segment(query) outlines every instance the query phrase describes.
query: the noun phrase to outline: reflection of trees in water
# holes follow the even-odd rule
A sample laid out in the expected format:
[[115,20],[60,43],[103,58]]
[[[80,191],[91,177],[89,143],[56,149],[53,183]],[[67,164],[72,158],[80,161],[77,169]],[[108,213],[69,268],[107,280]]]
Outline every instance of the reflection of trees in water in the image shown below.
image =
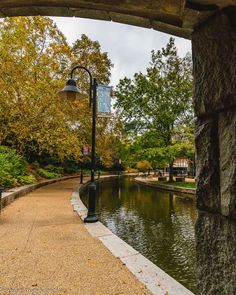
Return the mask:
[[193,222],[196,215],[195,202],[190,199],[180,198],[175,195],[165,192],[161,192],[155,189],[143,186],[138,186],[135,182],[125,178],[119,181],[107,181],[101,182],[99,186],[100,196],[98,199],[98,206],[101,213],[101,220],[115,233],[152,261],[189,288],[193,285],[193,292],[195,283],[194,272],[195,258]]
[[170,216],[175,213],[175,195],[173,193],[169,193],[169,216]]
[[178,214],[182,214],[180,215],[186,214],[184,215],[188,214],[191,218],[192,222],[195,223],[197,219],[197,214],[195,197],[189,197],[183,194],[175,194],[176,206],[178,209]]

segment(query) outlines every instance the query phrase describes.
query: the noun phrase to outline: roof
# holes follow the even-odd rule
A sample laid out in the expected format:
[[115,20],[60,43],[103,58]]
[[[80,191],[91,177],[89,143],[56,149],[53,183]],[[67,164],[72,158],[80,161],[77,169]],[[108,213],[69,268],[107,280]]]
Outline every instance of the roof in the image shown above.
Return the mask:
[[149,28],[168,33],[178,36],[190,39],[192,31],[199,25],[204,22],[222,8],[236,5],[236,0],[29,0],[0,0],[0,17],[15,16],[43,15],[52,16],[56,16],[79,17],[111,21]]

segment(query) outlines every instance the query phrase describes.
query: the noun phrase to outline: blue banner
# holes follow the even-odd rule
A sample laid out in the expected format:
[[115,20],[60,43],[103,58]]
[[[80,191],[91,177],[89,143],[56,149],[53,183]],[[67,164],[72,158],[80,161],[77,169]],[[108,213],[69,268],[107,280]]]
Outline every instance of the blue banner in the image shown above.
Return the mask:
[[112,87],[107,85],[103,85],[99,84],[97,87],[98,105],[98,116],[111,116],[111,95]]

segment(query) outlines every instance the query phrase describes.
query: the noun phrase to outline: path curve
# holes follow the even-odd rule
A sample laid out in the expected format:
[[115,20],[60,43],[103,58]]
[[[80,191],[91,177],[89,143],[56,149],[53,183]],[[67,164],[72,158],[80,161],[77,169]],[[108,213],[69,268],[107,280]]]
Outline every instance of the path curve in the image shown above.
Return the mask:
[[74,188],[78,186],[79,179],[71,179],[41,188],[17,200],[3,210],[0,219],[0,295],[30,294],[45,295],[126,295],[151,294],[128,270],[122,262],[114,257],[103,245],[100,241],[91,236],[78,216],[72,209],[69,201]]

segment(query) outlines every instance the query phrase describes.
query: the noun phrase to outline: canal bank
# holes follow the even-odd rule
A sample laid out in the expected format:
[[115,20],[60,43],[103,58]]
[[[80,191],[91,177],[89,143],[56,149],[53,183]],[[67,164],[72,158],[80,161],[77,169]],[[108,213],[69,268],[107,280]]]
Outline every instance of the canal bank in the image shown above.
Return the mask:
[[[192,222],[181,215],[177,211],[182,210],[188,200],[182,199],[176,201],[175,197],[166,195],[159,197],[156,190],[149,188],[140,188],[148,191],[143,200],[140,199],[139,191],[137,191],[138,185],[134,182],[133,178],[122,177],[114,179],[110,178],[99,182],[97,188],[98,193],[97,200],[97,209],[99,217],[103,224],[99,223],[86,225],[87,229],[105,244],[104,245],[116,256],[120,258],[134,275],[154,294],[175,295],[193,294],[159,267],[164,262],[168,264],[167,268],[171,267],[179,278],[183,277],[185,282],[188,281],[190,286],[196,284],[189,281],[193,280],[188,272],[190,267],[191,261],[186,265],[186,260],[193,256],[192,248],[194,248],[193,233],[194,232]],[[87,200],[85,189],[83,185],[82,202],[80,196],[81,190],[73,194],[72,201],[74,208],[83,219],[87,215],[87,210],[83,202],[86,204]],[[159,256],[157,260],[149,253],[144,251],[154,249]],[[191,222],[191,231],[187,230],[188,225],[183,225],[182,222]],[[151,212],[146,211],[148,204],[152,198]],[[185,232],[189,236],[176,236],[177,232]],[[175,202],[177,206],[175,215],[173,213]],[[174,251],[168,252],[168,244]],[[177,226],[177,231],[175,234],[172,229]],[[145,211],[140,212],[140,207]],[[148,256],[154,263],[147,259]],[[131,185],[125,186],[131,181]],[[134,207],[133,211],[131,208],[132,204]],[[171,218],[173,224],[170,226]],[[186,229],[181,229],[182,225]],[[134,186],[136,191],[132,190]],[[144,231],[148,228],[148,232]],[[124,191],[126,195],[124,198]]]
[[184,188],[176,186],[173,184],[170,185],[166,184],[162,184],[161,182],[150,180],[146,178],[140,177],[136,177],[135,180],[137,183],[151,187],[162,190],[178,193],[186,194],[191,196],[195,196],[196,194],[196,189],[194,188]]

